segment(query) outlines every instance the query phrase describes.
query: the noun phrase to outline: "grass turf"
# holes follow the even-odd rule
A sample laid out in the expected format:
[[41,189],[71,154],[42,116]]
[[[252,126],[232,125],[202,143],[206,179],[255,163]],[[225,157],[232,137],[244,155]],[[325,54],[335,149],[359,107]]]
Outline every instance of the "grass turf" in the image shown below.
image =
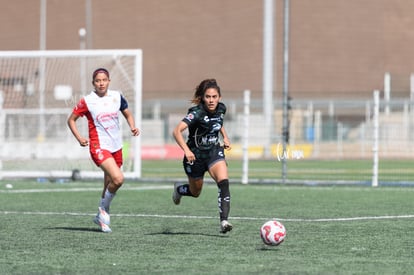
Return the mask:
[[[2,254],[0,261],[0,273],[7,274],[109,274],[150,274],[154,273],[187,274],[259,273],[264,274],[290,273],[323,274],[339,273],[344,274],[399,274],[410,273],[414,268],[413,214],[414,204],[412,199],[414,189],[401,187],[348,187],[342,186],[320,187],[240,185],[231,185],[232,199],[231,220],[235,229],[227,235],[220,234],[216,201],[217,193],[215,185],[207,183],[199,199],[183,198],[180,206],[173,205],[171,199],[171,186],[129,182],[120,190],[113,202],[111,218],[113,233],[107,234],[101,233],[91,220],[95,215],[101,187],[100,183],[79,182],[63,184],[42,184],[31,182],[14,182],[14,189],[5,189],[3,183],[0,191],[0,238]],[[264,246],[259,236],[259,229],[262,223],[274,218],[283,222],[287,229],[287,238],[279,247]]]
[[[309,182],[316,181],[324,181],[332,183],[345,181],[350,182],[357,182],[370,185],[372,180],[373,166],[372,160],[289,160],[287,166],[287,179],[291,181],[296,181],[300,182],[305,181]],[[414,183],[414,171],[411,160],[386,160],[380,160],[378,178],[380,183],[387,184],[391,183],[396,184],[409,182]],[[163,178],[168,179],[185,177],[181,162],[174,160],[169,161],[145,160],[142,164],[142,175],[146,178]],[[277,180],[281,181],[282,171],[282,163],[276,160],[249,160],[249,179],[254,180]],[[228,165],[229,177],[231,181],[241,181],[242,171],[242,160],[229,160]]]

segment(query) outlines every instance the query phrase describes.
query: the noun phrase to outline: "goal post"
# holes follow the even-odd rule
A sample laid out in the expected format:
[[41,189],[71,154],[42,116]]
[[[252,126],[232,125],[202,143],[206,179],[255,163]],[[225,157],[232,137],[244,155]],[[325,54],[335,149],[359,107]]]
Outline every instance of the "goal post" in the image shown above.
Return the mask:
[[[73,176],[75,170],[82,178],[102,178],[103,173],[90,159],[88,148],[80,147],[67,126],[66,121],[72,110],[81,97],[93,91],[92,78],[92,73],[96,68],[105,67],[110,73],[111,80],[110,89],[119,90],[125,96],[134,115],[136,125],[140,128],[142,123],[142,50],[138,49],[126,50],[64,50],[42,51],[0,51],[0,179],[12,178],[36,178],[40,180],[64,180]],[[132,137],[124,119],[120,119],[124,145],[124,172],[126,178],[141,178],[141,137]],[[88,135],[86,118],[82,118],[77,122],[80,131],[84,136]]]

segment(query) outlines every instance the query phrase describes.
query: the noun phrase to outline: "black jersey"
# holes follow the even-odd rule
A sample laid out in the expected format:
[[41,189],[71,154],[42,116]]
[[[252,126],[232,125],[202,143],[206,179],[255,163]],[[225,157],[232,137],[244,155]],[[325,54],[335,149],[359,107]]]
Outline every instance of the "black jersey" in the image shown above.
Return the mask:
[[188,125],[189,133],[187,144],[192,151],[196,149],[201,150],[209,150],[215,147],[219,146],[219,136],[220,130],[223,125],[223,121],[226,110],[226,106],[220,102],[217,107],[215,112],[212,113],[205,109],[203,102],[196,106],[190,108],[186,116],[182,121]]

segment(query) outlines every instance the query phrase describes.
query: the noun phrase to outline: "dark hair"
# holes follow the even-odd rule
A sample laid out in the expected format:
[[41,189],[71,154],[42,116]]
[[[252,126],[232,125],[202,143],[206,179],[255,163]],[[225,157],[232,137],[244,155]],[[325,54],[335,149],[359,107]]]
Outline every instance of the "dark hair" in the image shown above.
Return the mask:
[[106,75],[109,79],[109,73],[107,69],[103,68],[99,68],[97,69],[93,72],[93,76],[92,79],[93,81],[98,73],[102,73],[106,74]]
[[214,79],[205,79],[196,87],[194,95],[192,100],[191,101],[192,103],[197,104],[201,103],[203,100],[204,95],[207,89],[212,88],[216,89],[218,92],[219,96],[221,96],[221,92],[216,80]]

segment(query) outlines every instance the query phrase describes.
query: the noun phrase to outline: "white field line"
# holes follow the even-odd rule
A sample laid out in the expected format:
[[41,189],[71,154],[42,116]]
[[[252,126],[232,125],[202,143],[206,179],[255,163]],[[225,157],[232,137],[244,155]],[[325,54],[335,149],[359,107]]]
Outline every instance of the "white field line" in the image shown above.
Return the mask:
[[[78,188],[66,188],[44,189],[27,189],[15,190],[11,189],[5,190],[0,190],[0,193],[33,193],[60,192],[77,192],[98,191],[102,191],[102,187],[80,187]],[[147,185],[149,186],[130,187],[124,186],[126,187],[122,187],[122,190],[130,190],[134,191],[145,190],[152,190],[171,189],[172,191],[173,185],[160,185],[156,186],[152,185],[153,186]]]
[[[293,218],[274,218],[252,217],[231,217],[232,220],[258,220],[262,221],[271,220],[275,220],[289,222],[332,222],[355,221],[382,220],[397,219],[413,219],[414,215],[394,215],[389,216],[363,216],[359,217],[337,218],[319,218],[315,219]],[[97,214],[95,213],[64,212],[48,212],[26,211],[0,211],[0,215],[29,215],[52,216],[93,216]],[[199,216],[177,215],[153,214],[111,214],[111,216],[116,217],[128,217],[137,218],[141,217],[150,218],[164,218],[187,219],[217,219],[217,216]]]
[[[348,217],[334,218],[318,218],[314,219],[296,218],[283,218],[249,217],[231,217],[232,220],[258,220],[262,221],[271,220],[276,220],[290,222],[333,222],[356,221],[378,220],[401,219],[413,219],[414,215],[406,215],[373,216]],[[137,218],[141,217],[150,218],[166,218],[189,219],[217,219],[217,216],[200,216],[178,215],[152,214],[142,214],[139,213],[135,214],[111,214],[111,216],[118,217],[128,217]],[[74,192],[97,191],[101,191],[103,188],[63,188],[61,189],[33,189],[11,190],[0,190],[0,193],[31,193],[54,192]],[[60,216],[64,215],[73,216],[93,216],[97,213],[58,212],[49,212],[27,211],[0,211],[0,215],[45,215],[43,216],[51,215]],[[125,186],[121,190],[149,190],[172,189],[171,185],[150,185],[149,186],[129,187]]]

